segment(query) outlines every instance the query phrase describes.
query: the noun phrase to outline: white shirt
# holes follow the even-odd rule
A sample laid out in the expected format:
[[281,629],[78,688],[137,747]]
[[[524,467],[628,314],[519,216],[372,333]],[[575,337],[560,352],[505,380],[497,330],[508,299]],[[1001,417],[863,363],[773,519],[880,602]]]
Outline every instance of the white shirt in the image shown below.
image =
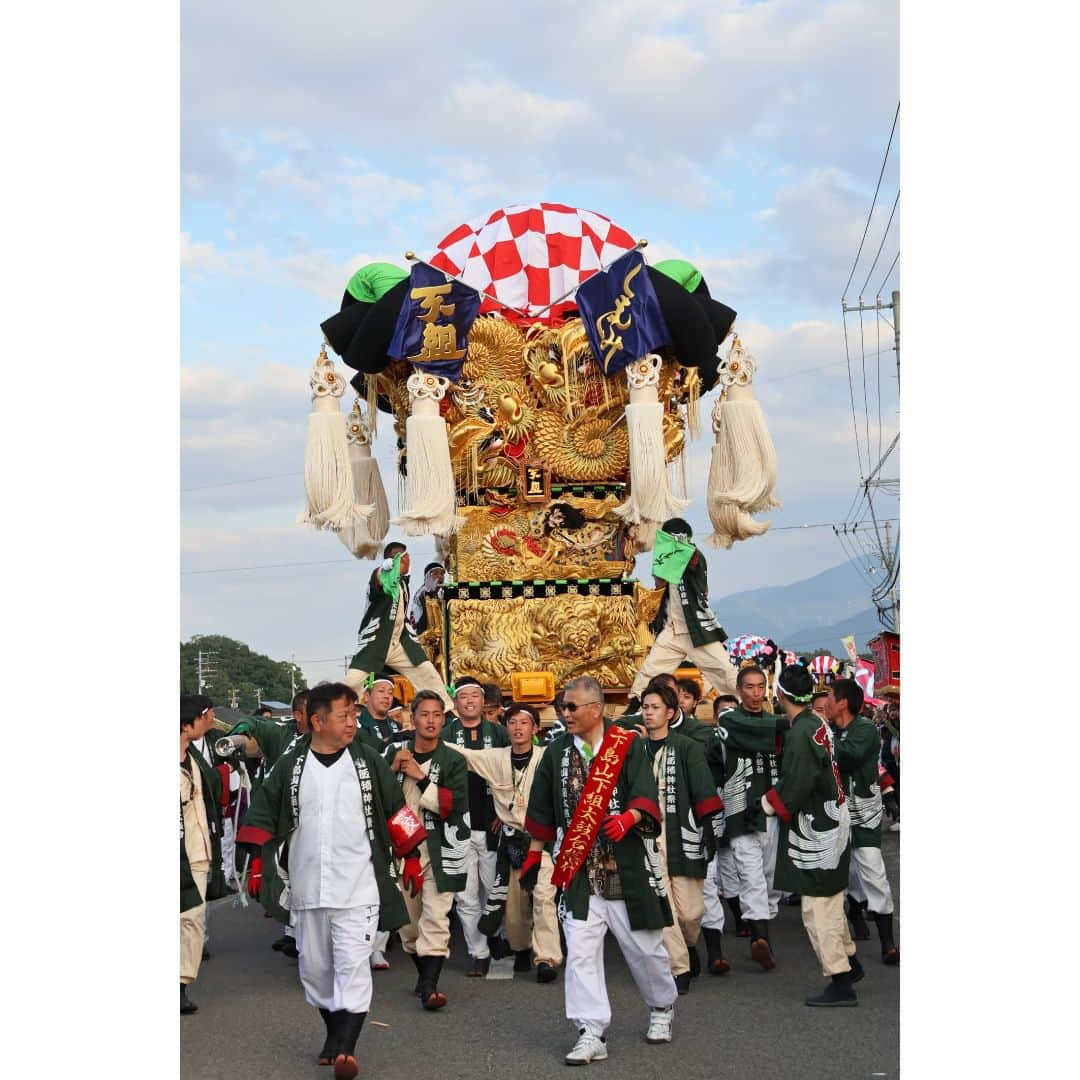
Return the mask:
[[686,635],[689,631],[683,611],[678,585],[674,583],[668,583],[667,623],[671,626],[674,633]]
[[332,766],[324,766],[309,750],[299,788],[299,822],[289,844],[290,909],[298,911],[319,908],[341,909],[380,904],[359,780],[351,755],[347,749]]

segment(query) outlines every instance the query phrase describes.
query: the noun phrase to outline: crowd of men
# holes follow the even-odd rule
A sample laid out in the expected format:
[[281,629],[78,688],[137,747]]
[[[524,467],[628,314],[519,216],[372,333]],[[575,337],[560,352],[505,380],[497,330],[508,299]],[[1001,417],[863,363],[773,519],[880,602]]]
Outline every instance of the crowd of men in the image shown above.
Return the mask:
[[[720,977],[731,971],[722,946],[726,909],[754,961],[770,972],[778,967],[768,930],[782,903],[797,904],[812,948],[829,983],[805,1004],[829,1008],[858,1004],[854,985],[865,975],[854,941],[870,937],[867,915],[875,922],[883,963],[897,964],[892,894],[880,849],[886,809],[898,825],[897,780],[882,763],[898,759],[898,745],[884,741],[855,681],[840,679],[818,692],[805,666],[784,667],[770,697],[766,672],[750,663],[718,679],[733,690],[702,706],[702,685],[654,671],[616,718],[598,681],[587,676],[570,680],[555,700],[556,722],[545,730],[534,705],[502,702],[498,689],[461,676],[453,688],[432,685],[407,615],[407,552],[399,544],[373,576],[360,650],[347,680],[296,694],[291,722],[259,717],[216,731],[213,703],[200,695],[181,696],[181,1013],[197,1011],[187,992],[207,954],[205,903],[241,887],[284,929],[274,948],[297,961],[305,1000],[319,1011],[327,1034],[316,1058],[342,1080],[358,1075],[357,1044],[373,994],[373,972],[386,968],[392,934],[416,970],[415,992],[422,1010],[434,1011],[448,1004],[442,969],[450,953],[452,911],[457,915],[469,956],[467,976],[484,977],[494,958],[552,984],[562,968],[566,1015],[578,1032],[565,1063],[580,1066],[608,1058],[605,1034],[611,1020],[602,952],[607,931],[614,935],[648,1011],[643,1037],[651,1044],[671,1042],[676,1001],[703,970]],[[406,712],[397,707],[389,664],[408,666],[420,682]],[[249,785],[243,760],[260,757],[260,772]],[[884,718],[886,733],[898,729],[898,715]]]

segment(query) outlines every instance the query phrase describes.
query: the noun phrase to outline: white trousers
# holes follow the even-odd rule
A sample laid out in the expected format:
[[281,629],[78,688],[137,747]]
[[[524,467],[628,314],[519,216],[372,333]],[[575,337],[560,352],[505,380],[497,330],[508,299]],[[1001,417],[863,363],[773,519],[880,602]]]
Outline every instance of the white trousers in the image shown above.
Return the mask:
[[565,1002],[566,1016],[576,1027],[599,1037],[603,1036],[611,1021],[611,1009],[606,987],[604,964],[604,942],[607,929],[615,936],[641,996],[650,1008],[663,1008],[674,1004],[677,994],[661,930],[631,930],[624,901],[609,901],[591,894],[586,920],[577,920],[567,911],[562,923],[566,942]]
[[316,908],[294,912],[300,978],[308,1004],[331,1011],[344,1010],[354,1013],[367,1013],[372,999],[371,950],[378,923],[379,909],[377,904],[344,909]]
[[736,670],[722,644],[718,642],[696,647],[688,633],[676,633],[669,623],[657,636],[631,686],[631,696],[639,696],[651,679],[657,675],[673,673],[687,659],[699,669],[702,675],[718,693],[735,695],[736,689]]
[[234,849],[235,827],[233,819],[225,817],[222,821],[222,839],[221,843],[222,859],[222,868],[227,882],[231,881],[233,873],[233,861]]
[[739,879],[739,894],[742,918],[754,920],[767,920],[777,917],[780,895],[773,887],[775,867],[777,831],[773,830],[771,846],[769,832],[753,832],[732,838],[730,847]]
[[886,915],[894,913],[894,903],[881,850],[875,847],[852,847],[851,852],[848,890],[857,901],[867,901],[869,912]]
[[716,886],[719,896],[724,898],[735,899],[740,896],[740,880],[737,867],[732,849],[728,847],[718,849],[714,862]]
[[390,932],[386,931],[376,932],[373,943],[373,952],[380,953],[384,956],[389,942]]
[[491,955],[485,935],[479,931],[477,924],[482,916],[486,900],[495,883],[497,852],[487,850],[487,832],[473,829],[467,859],[468,873],[465,891],[455,894],[458,916],[461,923],[469,955],[474,958],[486,958]]
[[712,860],[709,864],[703,884],[704,888],[704,914],[701,921],[702,929],[714,929],[722,931],[725,925],[724,905],[722,899],[722,894],[718,888],[718,874],[719,853]]

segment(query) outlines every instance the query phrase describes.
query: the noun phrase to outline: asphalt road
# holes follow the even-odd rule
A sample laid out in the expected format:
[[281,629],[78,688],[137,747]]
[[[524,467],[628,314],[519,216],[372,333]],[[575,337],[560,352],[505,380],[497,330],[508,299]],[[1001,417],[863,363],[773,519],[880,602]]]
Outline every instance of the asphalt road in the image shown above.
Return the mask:
[[[651,1047],[642,1038],[649,1017],[613,938],[607,941],[606,972],[614,1019],[607,1035],[610,1059],[587,1066],[588,1072],[616,1080],[652,1080],[666,1072],[675,1080],[711,1080],[724,1076],[773,1080],[878,1080],[899,1075],[899,969],[881,965],[877,939],[857,943],[867,976],[858,986],[859,1006],[853,1009],[810,1009],[802,1001],[825,985],[801,924],[798,908],[782,906],[771,932],[778,968],[766,974],[749,957],[747,941],[725,930],[725,954],[733,964],[727,977],[700,976],[676,1005],[673,1043]],[[513,981],[465,978],[468,959],[457,925],[440,985],[450,1002],[441,1012],[425,1013],[412,994],[416,971],[397,946],[390,954],[391,970],[375,974],[374,1001],[357,1048],[362,1080],[451,1080],[480,1078],[538,1080],[564,1068],[563,1059],[577,1035],[564,1015],[562,980],[539,986],[532,975],[516,975]],[[315,1063],[324,1033],[319,1013],[304,1001],[295,962],[270,949],[280,930],[256,903],[243,910],[227,899],[210,905],[211,954],[190,992],[200,1011],[180,1018],[182,1080],[236,1080],[237,1076],[274,1080],[331,1080],[332,1071]],[[885,834],[884,851],[895,898],[899,903],[898,834]]]

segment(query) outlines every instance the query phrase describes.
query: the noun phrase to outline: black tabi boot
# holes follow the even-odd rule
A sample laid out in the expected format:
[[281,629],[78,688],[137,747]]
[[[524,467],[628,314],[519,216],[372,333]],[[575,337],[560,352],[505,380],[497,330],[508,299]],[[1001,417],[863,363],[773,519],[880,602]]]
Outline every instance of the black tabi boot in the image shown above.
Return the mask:
[[514,963],[513,970],[516,972],[529,972],[532,966],[531,959],[531,949],[525,949],[514,952]]
[[870,930],[865,918],[863,905],[848,894],[846,901],[847,916],[851,926],[852,937],[856,940],[869,940],[871,936]]
[[893,914],[885,914],[873,913],[873,917],[876,923],[880,942],[883,962],[889,965],[898,965],[900,961],[900,954],[893,937]]
[[776,966],[769,941],[768,920],[746,920],[751,936],[751,956],[766,971],[773,970]]
[[198,1010],[198,1006],[188,998],[186,984],[180,984],[180,1014],[192,1014]]
[[848,959],[850,967],[850,981],[852,985],[862,980],[865,975],[865,971],[862,966],[856,955],[851,955]]
[[696,943],[692,946],[688,945],[689,967],[689,973],[692,978],[698,977],[701,971],[700,958]]
[[728,906],[733,918],[735,926],[735,935],[741,938],[750,937],[751,933],[741,915],[741,905],[738,897],[732,898],[725,898],[725,902]]
[[326,1036],[323,1046],[318,1055],[318,1064],[323,1066],[332,1064],[335,1051],[335,1024],[334,1019],[336,1014],[320,1006],[318,1010],[324,1022]]
[[421,1004],[426,1011],[434,1011],[443,1007],[448,1003],[445,994],[438,991],[437,985],[444,961],[444,957],[434,956],[420,957],[421,978],[419,983]]
[[680,996],[689,993],[691,986],[691,976],[689,971],[673,977],[676,986],[677,992]]
[[806,999],[805,1004],[809,1006],[826,1007],[848,1007],[857,1006],[858,1002],[855,992],[851,984],[851,975],[848,971],[831,976],[830,983],[821,994],[816,997]]
[[723,936],[722,931],[710,928],[703,928],[702,932],[705,939],[707,951],[707,966],[711,974],[716,975],[727,974],[730,969],[730,964],[722,955],[722,942]]
[[410,954],[410,956],[417,971],[418,977],[417,981],[414,987],[414,995],[420,997],[422,991],[423,973],[423,968],[421,958],[415,953]]
[[343,1010],[337,1013],[338,1021],[337,1031],[338,1037],[338,1046],[334,1061],[334,1080],[353,1080],[360,1073],[355,1054],[355,1047],[365,1018],[367,1013],[355,1013]]
[[490,958],[494,960],[500,960],[512,955],[514,951],[507,940],[499,935],[487,936],[487,942],[490,953]]
[[472,958],[472,963],[466,974],[470,977],[486,977],[490,968],[491,956],[481,958],[477,957]]

